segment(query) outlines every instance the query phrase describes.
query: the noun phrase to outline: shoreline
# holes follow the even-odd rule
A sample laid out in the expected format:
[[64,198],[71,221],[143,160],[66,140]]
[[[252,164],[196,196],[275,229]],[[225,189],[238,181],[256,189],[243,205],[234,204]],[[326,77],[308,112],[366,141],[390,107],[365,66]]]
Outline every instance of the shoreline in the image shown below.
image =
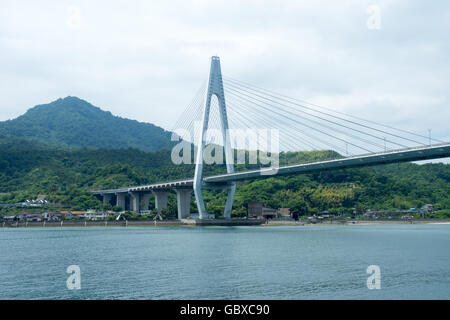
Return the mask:
[[439,225],[450,224],[450,219],[430,219],[392,220],[358,220],[336,220],[316,222],[314,223],[306,221],[269,221],[263,226],[280,226],[287,225],[292,226],[296,225],[301,226],[324,225],[375,225],[404,224],[408,225],[413,224],[434,224]]
[[173,226],[184,226],[188,227],[203,226],[250,226],[261,225],[265,223],[265,220],[261,219],[206,219],[202,220],[194,219],[183,219],[181,220],[161,220],[155,221],[143,220],[99,221],[100,220],[60,221],[40,221],[26,222],[28,221],[4,222],[0,222],[0,228],[22,228],[45,227],[53,228],[76,227],[131,227],[135,226],[144,227],[156,227],[160,226],[164,227]]
[[450,225],[450,219],[439,219],[395,220],[336,220],[315,222],[286,220],[268,220],[266,221],[249,219],[211,220],[202,221],[194,220],[189,221],[183,220],[174,220],[152,221],[141,220],[121,221],[69,221],[37,222],[4,222],[0,223],[0,228],[27,228],[46,227],[53,228],[76,227],[159,227],[183,226],[188,227],[219,226],[261,226],[265,227],[276,226],[301,226],[340,225],[344,226],[355,225],[397,225],[402,224],[406,225],[415,224]]

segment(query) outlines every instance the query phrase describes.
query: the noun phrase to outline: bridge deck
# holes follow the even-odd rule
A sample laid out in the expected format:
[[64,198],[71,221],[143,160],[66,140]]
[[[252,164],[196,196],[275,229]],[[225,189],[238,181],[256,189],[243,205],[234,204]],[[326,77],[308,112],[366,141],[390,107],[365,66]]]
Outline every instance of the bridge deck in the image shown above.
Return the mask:
[[400,162],[413,161],[450,157],[450,144],[443,144],[424,147],[404,149],[382,153],[343,158],[342,159],[330,160],[301,164],[285,166],[277,168],[265,168],[257,170],[205,177],[205,182],[212,183],[219,183],[242,180],[253,179],[260,177],[265,177],[273,175],[282,175],[294,173],[308,173],[327,170],[338,169],[394,163]]
[[184,179],[180,180],[151,184],[147,185],[135,186],[131,186],[117,189],[113,189],[101,190],[92,191],[92,194],[97,195],[110,193],[111,194],[127,192],[149,191],[154,190],[169,190],[175,188],[192,188],[193,184],[193,179]]
[[[254,170],[227,174],[217,175],[203,178],[205,182],[211,184],[216,184],[274,176],[275,175],[284,175],[296,173],[309,173],[328,170],[349,168],[365,166],[371,166],[383,164],[412,161],[424,160],[450,157],[450,143],[445,143],[436,145],[413,148],[403,149],[381,153],[364,155],[344,158],[340,159],[323,161],[285,166],[277,168],[263,168],[258,170]],[[192,188],[193,184],[193,179],[186,179],[182,180],[172,181],[139,186],[135,186],[115,189],[92,191],[93,194],[105,194],[112,193],[154,190],[181,188]]]

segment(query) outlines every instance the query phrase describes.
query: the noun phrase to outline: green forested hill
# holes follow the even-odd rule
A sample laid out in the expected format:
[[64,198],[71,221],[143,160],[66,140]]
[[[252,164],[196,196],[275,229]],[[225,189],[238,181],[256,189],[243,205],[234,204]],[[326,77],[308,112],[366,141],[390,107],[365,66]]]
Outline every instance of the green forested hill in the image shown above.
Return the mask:
[[[102,203],[90,195],[89,190],[141,184],[193,176],[194,165],[174,165],[170,160],[170,151],[146,152],[134,148],[122,149],[55,148],[31,141],[15,138],[0,138],[0,203],[15,202],[36,197],[39,194],[45,194],[51,202],[67,203],[75,209],[102,208]],[[450,165],[440,164],[419,165],[410,163],[374,167],[331,171],[314,174],[273,177],[238,184],[233,211],[234,215],[244,215],[248,201],[254,200],[265,201],[271,208],[287,207],[311,214],[326,210],[334,212],[371,209],[407,209],[429,203],[433,204],[436,209],[450,209]],[[304,152],[283,154],[279,157],[282,163],[292,163],[304,160],[324,159],[337,156],[330,152]],[[225,193],[218,191],[212,191],[205,194],[208,212],[221,214],[225,200]],[[206,174],[223,172],[223,166],[205,166]],[[172,196],[170,210],[176,211],[175,200]],[[238,166],[237,170],[243,170],[244,166]],[[195,210],[194,201],[191,208]]]
[[16,119],[0,122],[0,135],[35,139],[47,144],[118,149],[130,147],[148,151],[155,151],[165,149],[170,149],[173,144],[170,140],[171,133],[166,131],[161,128],[149,123],[144,123],[115,116],[108,112],[100,109],[81,99],[74,97],[67,97],[47,104],[39,105],[30,109],[24,114]]

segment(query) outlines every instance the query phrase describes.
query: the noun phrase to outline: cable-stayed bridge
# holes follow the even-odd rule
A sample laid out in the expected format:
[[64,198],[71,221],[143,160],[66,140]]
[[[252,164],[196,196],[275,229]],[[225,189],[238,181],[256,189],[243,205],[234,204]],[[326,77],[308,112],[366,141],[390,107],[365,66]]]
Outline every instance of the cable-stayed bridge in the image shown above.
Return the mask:
[[[93,191],[93,194],[103,198],[104,203],[110,203],[135,212],[148,209],[149,197],[154,194],[157,211],[167,208],[169,192],[176,191],[178,206],[178,218],[182,219],[190,216],[190,203],[193,190],[194,192],[200,219],[208,218],[203,199],[202,189],[209,188],[227,189],[228,193],[224,213],[224,218],[230,218],[237,181],[257,179],[280,175],[309,173],[330,170],[450,157],[450,143],[431,138],[430,130],[428,136],[420,134],[391,125],[387,125],[282,95],[232,78],[222,77],[219,57],[212,57],[208,84],[202,86],[191,103],[175,124],[173,130],[180,142],[172,152],[172,161],[182,164],[191,161],[191,148],[195,144],[195,172],[193,178],[171,181],[139,186],[132,186],[115,189]],[[280,166],[278,157],[287,151],[309,151],[332,150],[330,159],[304,162],[299,159],[299,163]],[[205,164],[226,164],[227,173],[213,176],[203,176],[203,165]],[[259,157],[260,164],[266,165],[258,169],[235,172],[233,163],[257,163]]]

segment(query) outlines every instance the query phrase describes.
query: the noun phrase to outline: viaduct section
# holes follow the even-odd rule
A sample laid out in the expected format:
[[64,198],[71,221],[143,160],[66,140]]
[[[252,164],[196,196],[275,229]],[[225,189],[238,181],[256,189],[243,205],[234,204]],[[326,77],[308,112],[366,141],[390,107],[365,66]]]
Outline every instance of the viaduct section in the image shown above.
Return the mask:
[[149,209],[149,201],[151,196],[155,196],[155,209],[159,212],[164,209],[167,209],[168,201],[168,197],[171,192],[175,192],[177,197],[178,219],[186,219],[190,214],[190,209],[191,195],[193,191],[193,182],[192,178],[187,180],[183,180],[156,184],[116,189],[92,191],[92,194],[102,198],[104,204],[108,204],[121,207],[123,211],[127,210],[133,212],[141,212]]

